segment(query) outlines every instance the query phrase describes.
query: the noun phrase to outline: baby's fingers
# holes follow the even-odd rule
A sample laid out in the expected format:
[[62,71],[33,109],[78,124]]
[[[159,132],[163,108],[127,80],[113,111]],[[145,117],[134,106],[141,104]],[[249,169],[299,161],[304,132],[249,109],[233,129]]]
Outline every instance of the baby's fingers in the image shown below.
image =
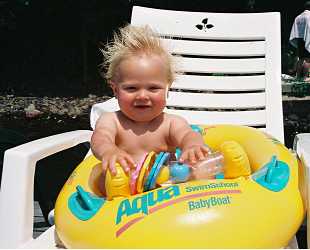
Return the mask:
[[125,172],[129,172],[130,168],[129,167],[126,159],[124,158],[120,158],[119,161],[120,165],[121,165]]
[[125,155],[124,157],[126,160],[128,164],[128,167],[132,169],[134,169],[136,166],[136,164],[133,159],[130,155]]
[[207,146],[205,145],[201,147],[202,152],[207,155],[212,153],[212,150]]
[[188,157],[187,156],[187,152],[182,152],[182,153],[179,158],[178,160],[180,163],[184,163],[187,159]]
[[123,168],[126,173],[127,171],[127,173],[131,170],[129,169],[133,169],[137,166],[136,165],[134,161],[130,155],[126,154],[122,154],[119,158],[119,162]]
[[200,149],[197,149],[195,153],[196,153],[197,159],[200,161],[205,159],[205,156],[203,150],[199,148]]
[[114,155],[110,158],[108,166],[110,171],[112,175],[116,175],[117,171],[115,166],[116,162],[116,156]]
[[104,159],[102,161],[102,168],[104,172],[105,172],[108,166],[108,161]]
[[179,162],[182,163],[186,162],[191,163],[192,161],[195,157],[194,152],[191,150],[185,150],[181,155],[179,159]]
[[188,153],[188,159],[191,164],[195,164],[197,162],[196,158],[196,154],[194,150],[190,150]]

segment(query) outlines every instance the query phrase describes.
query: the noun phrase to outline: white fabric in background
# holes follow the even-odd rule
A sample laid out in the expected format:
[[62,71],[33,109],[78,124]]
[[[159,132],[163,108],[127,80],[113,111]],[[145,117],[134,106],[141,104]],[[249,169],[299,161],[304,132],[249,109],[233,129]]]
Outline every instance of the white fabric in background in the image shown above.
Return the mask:
[[304,40],[305,44],[305,48],[309,53],[310,51],[310,11],[308,10],[306,10],[300,14],[296,17],[292,26],[292,27],[289,40],[292,45],[297,48],[297,38],[301,38]]

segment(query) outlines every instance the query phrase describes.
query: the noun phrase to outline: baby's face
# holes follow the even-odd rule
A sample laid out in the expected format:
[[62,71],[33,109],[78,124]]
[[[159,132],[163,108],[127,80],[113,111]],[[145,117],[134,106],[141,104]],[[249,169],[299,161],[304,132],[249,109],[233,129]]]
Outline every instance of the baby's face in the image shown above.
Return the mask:
[[164,61],[159,55],[141,55],[139,56],[134,56],[124,60],[120,63],[115,81],[111,82],[114,93],[118,100],[121,111],[129,118],[134,121],[141,122],[147,122],[152,120],[162,113],[163,109],[165,108],[168,88],[167,72]]

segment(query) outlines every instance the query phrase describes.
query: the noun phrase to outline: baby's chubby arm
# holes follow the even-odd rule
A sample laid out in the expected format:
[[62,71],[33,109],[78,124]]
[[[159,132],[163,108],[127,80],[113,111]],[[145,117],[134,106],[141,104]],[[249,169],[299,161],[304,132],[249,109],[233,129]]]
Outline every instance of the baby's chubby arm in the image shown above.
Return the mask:
[[169,136],[173,144],[182,149],[182,153],[179,159],[180,162],[186,162],[192,165],[196,163],[201,160],[204,160],[207,156],[209,152],[209,148],[204,144],[203,137],[197,132],[193,131],[189,125],[186,120],[181,117],[177,116],[173,116],[170,123],[170,127]]
[[117,174],[115,166],[116,162],[120,163],[126,172],[135,167],[135,164],[132,158],[129,154],[122,150],[116,145],[115,140],[118,131],[116,123],[116,118],[114,113],[109,113],[107,112],[99,118],[96,124],[91,140],[91,149],[96,158],[102,161],[102,166],[105,171],[108,167],[113,175]]

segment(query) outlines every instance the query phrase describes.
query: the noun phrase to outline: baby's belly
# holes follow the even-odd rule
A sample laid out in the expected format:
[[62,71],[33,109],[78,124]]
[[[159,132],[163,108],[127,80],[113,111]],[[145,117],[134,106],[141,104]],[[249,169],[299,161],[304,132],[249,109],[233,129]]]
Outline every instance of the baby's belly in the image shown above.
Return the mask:
[[136,163],[140,162],[146,154],[147,154],[152,151],[156,152],[154,153],[167,152],[175,152],[175,148],[163,147],[152,147],[154,148],[144,149],[137,149],[133,151],[129,152],[127,151],[132,157]]
[[131,154],[132,157],[135,163],[138,164],[142,159],[143,161],[143,158],[145,154],[141,153],[142,154],[137,154],[133,155]]

